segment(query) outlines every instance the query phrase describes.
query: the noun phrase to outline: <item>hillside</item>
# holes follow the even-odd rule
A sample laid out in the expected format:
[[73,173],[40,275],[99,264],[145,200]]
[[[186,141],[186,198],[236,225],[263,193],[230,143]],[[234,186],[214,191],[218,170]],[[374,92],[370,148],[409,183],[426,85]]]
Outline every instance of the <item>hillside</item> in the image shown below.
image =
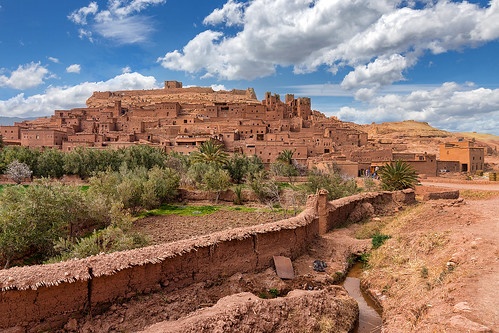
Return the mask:
[[14,125],[15,122],[20,122],[26,120],[32,120],[37,118],[35,117],[22,118],[18,117],[4,117],[0,116],[0,126],[9,126]]
[[456,141],[462,138],[469,140],[475,140],[478,145],[486,148],[486,154],[492,162],[497,160],[499,148],[499,136],[489,134],[475,133],[468,133],[450,132],[438,129],[431,126],[425,122],[419,122],[410,120],[399,122],[387,122],[378,124],[374,123],[367,125],[357,125],[357,129],[368,133],[369,141],[376,143],[392,144],[396,150],[418,152],[424,151],[438,155],[438,145],[445,142]]

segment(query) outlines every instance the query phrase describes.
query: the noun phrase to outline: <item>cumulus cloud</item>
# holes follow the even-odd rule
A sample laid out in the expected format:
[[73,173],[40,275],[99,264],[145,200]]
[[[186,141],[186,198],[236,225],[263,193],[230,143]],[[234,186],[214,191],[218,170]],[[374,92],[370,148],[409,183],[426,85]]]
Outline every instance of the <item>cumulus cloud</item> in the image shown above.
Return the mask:
[[467,84],[458,84],[451,81],[432,89],[417,89],[409,93],[389,93],[371,98],[368,103],[357,107],[344,107],[334,114],[343,120],[361,123],[399,121],[410,119],[427,122],[438,128],[454,131],[475,131],[499,135],[499,89],[490,89]]
[[0,100],[0,115],[12,117],[17,116],[26,117],[52,115],[55,109],[68,109],[85,106],[85,101],[91,96],[94,91],[111,91],[133,89],[152,89],[159,88],[155,78],[151,76],[144,76],[138,73],[124,73],[106,81],[94,82],[85,82],[75,86],[59,87],[49,87],[44,93],[28,96],[22,93],[7,100]]
[[90,15],[95,15],[98,11],[98,4],[95,2],[91,2],[88,6],[80,8],[80,9],[74,11],[69,15],[68,16],[69,19],[76,24],[81,25],[86,25],[87,23],[87,16]]
[[66,68],[66,72],[69,73],[74,73],[79,74],[81,70],[81,66],[78,64],[72,64]]
[[96,2],[92,2],[87,6],[73,11],[67,18],[77,25],[86,27],[78,29],[80,38],[87,38],[93,43],[95,33],[103,37],[114,41],[119,44],[131,44],[142,43],[148,40],[151,34],[154,30],[151,17],[137,15],[142,11],[146,9],[150,6],[164,4],[167,0],[110,0],[106,9],[100,10]]
[[214,91],[227,91],[227,89],[224,85],[218,84],[212,84],[211,87]]
[[[341,67],[352,71],[344,77],[342,87],[346,89],[375,89],[404,79],[404,72],[416,64],[420,56],[428,52],[439,53],[476,46],[499,37],[499,0],[492,0],[488,8],[466,2],[434,1],[408,1],[400,2],[388,0],[371,1],[367,0],[352,1],[308,0],[255,0],[246,3],[228,0],[223,7],[215,10],[203,20],[214,27],[197,35],[181,49],[170,51],[157,60],[166,68],[195,73],[202,77],[216,77],[220,79],[253,79],[274,74],[278,66],[292,67],[295,73],[309,73],[325,68],[335,75]],[[221,26],[233,26],[237,31],[231,35],[231,30],[224,31]]]
[[243,24],[243,11],[244,3],[238,3],[233,0],[229,0],[221,9],[216,9],[202,21],[207,25],[217,25],[224,22],[227,26],[239,25]]
[[[0,87],[7,87],[22,90],[35,87],[43,84],[49,73],[48,69],[42,66],[40,62],[33,62],[23,65],[19,65],[17,70],[11,72],[9,76],[4,75],[0,75]],[[4,68],[2,71],[6,71]]]
[[395,54],[390,56],[383,56],[366,65],[357,66],[355,69],[345,76],[341,84],[343,88],[349,89],[361,87],[379,87],[391,84],[393,82],[400,81],[404,79],[402,72],[414,62],[409,59],[399,54]]

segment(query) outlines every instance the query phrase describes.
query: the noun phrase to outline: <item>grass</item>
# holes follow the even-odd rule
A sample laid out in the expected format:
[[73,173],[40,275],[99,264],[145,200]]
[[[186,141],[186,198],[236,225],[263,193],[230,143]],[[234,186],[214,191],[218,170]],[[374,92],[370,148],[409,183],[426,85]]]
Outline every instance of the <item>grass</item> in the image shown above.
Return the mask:
[[499,196],[499,191],[492,191],[472,190],[459,190],[460,196],[461,197],[465,199],[472,200],[485,200],[493,198]]
[[183,216],[200,216],[212,214],[220,210],[235,211],[243,213],[262,212],[271,212],[285,215],[294,213],[294,210],[280,208],[276,209],[264,208],[260,208],[244,206],[206,205],[202,206],[192,205],[175,205],[165,204],[158,208],[140,213],[135,217],[142,218],[152,216],[178,215]]
[[258,209],[254,207],[240,206],[224,206],[223,209],[229,211],[249,212],[254,212],[260,209]]
[[81,187],[80,185],[80,190],[84,192],[89,191],[87,190],[91,187],[88,185],[82,185]]
[[167,205],[163,205],[159,208],[151,210],[142,213],[137,217],[158,216],[171,215],[173,214],[183,216],[199,216],[211,214],[219,210],[221,206],[206,205],[208,206],[189,206]]
[[216,212],[220,210],[233,211],[237,211],[242,213],[261,212],[272,212],[280,214],[288,214],[292,212],[290,209],[286,210],[282,208],[275,209],[250,207],[244,206],[235,206],[213,205],[206,205],[202,206],[192,205],[171,205],[167,204],[163,205],[159,208],[140,213],[137,217],[140,218],[151,216],[158,216],[171,215],[173,214],[183,216],[201,216],[211,214]]
[[381,233],[381,231],[385,224],[385,222],[380,220],[379,221],[373,220],[371,220],[360,225],[360,226],[357,231],[356,229],[355,236],[358,239],[367,239],[371,238],[375,235]]
[[372,243],[373,249],[376,249],[383,245],[386,240],[390,238],[391,238],[391,236],[379,233],[376,233],[372,238]]
[[[449,292],[447,287],[461,272],[459,266],[446,264],[454,251],[448,246],[451,241],[451,232],[446,229],[437,229],[430,225],[417,225],[418,221],[427,217],[428,213],[432,208],[428,205],[415,205],[383,221],[379,237],[381,241],[387,233],[392,235],[392,239],[383,246],[373,250],[367,258],[368,263],[364,272],[368,284],[373,288],[379,290],[389,298],[385,304],[387,312],[392,312],[386,316],[394,315],[395,308],[398,315],[405,317],[407,326],[400,327],[401,331],[410,331],[422,321],[426,320],[426,311],[432,302]],[[371,226],[370,230],[379,228]]]

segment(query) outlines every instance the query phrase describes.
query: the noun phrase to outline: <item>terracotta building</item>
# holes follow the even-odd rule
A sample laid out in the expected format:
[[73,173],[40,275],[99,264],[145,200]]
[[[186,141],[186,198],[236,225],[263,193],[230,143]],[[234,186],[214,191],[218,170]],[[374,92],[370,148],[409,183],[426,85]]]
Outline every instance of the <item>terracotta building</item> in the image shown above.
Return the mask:
[[483,147],[476,147],[474,141],[463,141],[444,143],[439,146],[440,161],[445,162],[459,162],[459,172],[464,172],[475,173],[480,170],[484,170],[484,157],[485,153]]
[[305,165],[308,157],[341,150],[350,150],[363,146],[367,141],[367,134],[357,130],[333,118],[328,118],[311,108],[311,100],[307,98],[296,98],[289,93],[282,102],[279,95],[268,92],[262,101],[257,100],[253,89],[224,91],[214,91],[210,88],[193,87],[183,88],[181,82],[166,81],[163,89],[108,92],[95,92],[87,101],[87,107],[68,110],[55,110],[53,117],[19,123],[12,127],[0,127],[5,137],[29,147],[58,147],[68,152],[78,146],[101,148],[108,147],[120,147],[140,143],[158,146],[168,151],[173,150],[188,154],[197,148],[202,142],[212,139],[219,140],[228,152],[238,152],[260,156],[265,163],[272,163],[283,149],[293,149],[295,160]]
[[2,138],[4,144],[9,145],[20,145],[21,143],[21,134],[20,130],[21,130],[19,126],[0,126],[0,135]]
[[[53,116],[17,123],[13,126],[0,126],[0,133],[6,143],[40,148],[53,147],[68,151],[81,147],[91,147],[97,149],[126,147],[137,144],[145,144],[159,147],[167,151],[175,151],[185,154],[192,153],[206,140],[217,140],[224,145],[226,152],[260,156],[265,165],[274,162],[282,150],[292,150],[295,161],[310,168],[320,165],[326,166],[333,162],[341,167],[344,173],[353,176],[361,175],[381,163],[394,160],[392,149],[368,146],[368,134],[359,130],[352,124],[343,122],[311,109],[311,98],[303,97],[296,98],[291,94],[286,94],[283,101],[278,94],[266,93],[263,100],[259,101],[253,89],[222,91],[215,91],[211,88],[201,87],[183,88],[182,82],[166,81],[163,89],[95,92],[86,101],[87,107],[68,110],[55,110]],[[430,156],[414,154],[406,158],[422,173],[433,175],[436,171],[436,159]],[[464,161],[475,170],[476,166]],[[479,158],[473,154],[470,159]]]

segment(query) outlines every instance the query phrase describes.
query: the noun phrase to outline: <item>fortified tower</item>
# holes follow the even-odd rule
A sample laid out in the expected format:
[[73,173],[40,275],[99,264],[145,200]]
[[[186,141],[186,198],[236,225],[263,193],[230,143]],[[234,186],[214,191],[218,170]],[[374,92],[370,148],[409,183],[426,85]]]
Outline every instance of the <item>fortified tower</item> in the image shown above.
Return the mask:
[[182,88],[182,82],[176,81],[165,81],[164,83],[164,87],[165,89],[169,89]]

